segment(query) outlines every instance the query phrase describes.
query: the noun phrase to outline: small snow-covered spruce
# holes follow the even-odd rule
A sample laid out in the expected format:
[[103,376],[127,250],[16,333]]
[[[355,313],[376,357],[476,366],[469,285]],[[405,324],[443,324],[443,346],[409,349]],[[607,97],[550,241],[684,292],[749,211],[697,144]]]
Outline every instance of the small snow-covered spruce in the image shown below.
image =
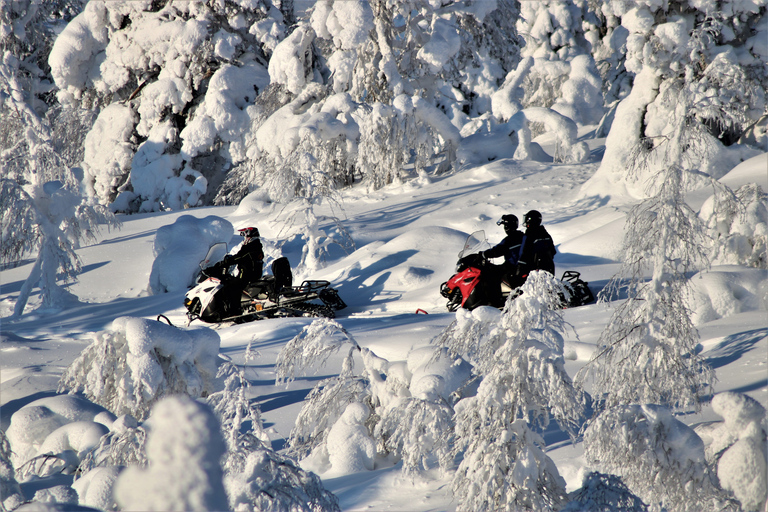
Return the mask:
[[544,428],[548,425],[551,412],[560,426],[574,436],[585,413],[585,398],[583,392],[576,388],[564,369],[563,338],[567,325],[560,311],[562,300],[569,293],[562,283],[546,272],[534,271],[521,289],[523,293],[513,300],[509,300],[500,314],[494,308],[478,308],[471,312],[459,309],[456,321],[436,341],[447,347],[451,353],[464,356],[474,365],[474,373],[498,388],[499,395],[491,399],[498,402],[513,418],[523,418],[533,426]]
[[153,404],[166,395],[181,394],[196,397],[205,397],[215,391],[216,359],[220,341],[215,331],[205,328],[184,330],[156,321],[130,317],[121,317],[114,320],[109,330],[96,333],[94,340],[64,372],[59,383],[59,392],[68,391],[72,393],[81,392],[90,400],[118,415],[130,414],[140,420],[146,418]]
[[[247,395],[250,384],[246,378],[243,370],[230,362],[225,362],[219,368],[217,378],[224,379],[224,389],[209,395],[206,401],[220,420],[222,431],[228,448],[223,465],[225,472],[242,472],[246,463],[247,458],[251,452],[261,449],[263,445],[269,446],[269,438],[263,429],[260,410],[257,405],[251,403]],[[247,430],[243,431],[247,424]]]
[[362,350],[352,336],[336,321],[329,319],[317,319],[307,326],[295,337],[288,342],[278,356],[276,364],[277,384],[287,384],[295,380],[296,376],[311,368],[316,371],[325,366],[329,358],[340,350],[345,343],[350,343],[350,349],[343,361],[341,370],[337,376],[319,382],[307,397],[307,401],[299,414],[289,439],[289,454],[304,455],[323,443],[328,432],[350,403],[370,401],[371,392],[365,378],[353,375],[354,365],[353,353]]
[[435,375],[421,379],[417,385],[411,387],[412,396],[399,398],[382,412],[380,421],[375,425],[374,438],[383,440],[384,449],[402,461],[402,471],[407,476],[414,477],[421,472],[432,469],[435,461],[444,473],[453,467],[453,408],[439,392],[443,384],[441,379]]
[[227,361],[220,367],[218,377],[225,378],[225,388],[209,396],[207,401],[220,420],[223,433],[228,448],[222,463],[225,474],[224,481],[231,509],[247,511],[278,510],[313,511],[339,510],[337,498],[325,489],[317,476],[302,469],[290,459],[272,451],[269,438],[263,428],[258,407],[250,403],[247,396],[249,385],[242,369]]
[[640,498],[633,494],[618,476],[593,472],[586,474],[581,488],[571,494],[568,503],[560,512],[649,512],[649,508]]
[[[707,263],[702,222],[686,203],[685,195],[693,184],[705,179],[700,172],[689,168],[682,150],[697,133],[678,120],[675,130],[667,141],[638,162],[639,166],[649,165],[647,159],[661,158],[670,163],[647,184],[649,196],[629,212],[620,256],[623,266],[609,283],[602,297],[609,298],[626,285],[629,298],[615,311],[598,341],[598,347],[589,364],[579,372],[578,379],[594,376],[594,395],[604,407],[626,404],[659,404],[681,409],[693,408],[699,410],[702,398],[711,390],[715,373],[697,351],[698,335],[686,306],[689,289],[688,273]],[[650,282],[644,281],[648,269],[652,272]]]
[[[490,328],[462,327],[454,333],[440,338],[453,351],[470,348],[475,372],[482,378],[476,395],[456,403],[455,428],[455,455],[464,455],[453,480],[453,492],[462,510],[557,510],[565,500],[565,483],[553,462],[544,452],[545,442],[529,425],[545,428],[552,413],[560,426],[573,436],[585,414],[585,400],[583,392],[574,387],[563,366],[563,337],[565,323],[560,312],[562,294],[568,294],[563,286],[547,272],[531,272],[518,298],[509,300],[501,314],[491,314],[489,309],[456,315],[477,315],[471,322],[494,322]],[[461,332],[478,334],[482,338],[468,342],[461,339]]]
[[659,503],[671,512],[691,512],[704,510],[735,511],[740,507],[720,487],[711,466],[706,462],[704,444],[701,438],[691,429],[676,419],[666,407],[650,405],[619,405],[606,410],[590,422],[584,434],[585,456],[589,464],[603,471],[621,476],[631,491],[648,503]]
[[292,460],[268,449],[263,449],[250,453],[244,463],[243,472],[235,474],[228,474],[225,478],[225,484],[229,497],[230,509],[249,512],[273,511],[320,512],[335,512],[340,510],[337,497],[325,489],[319,477],[312,472],[304,471]]

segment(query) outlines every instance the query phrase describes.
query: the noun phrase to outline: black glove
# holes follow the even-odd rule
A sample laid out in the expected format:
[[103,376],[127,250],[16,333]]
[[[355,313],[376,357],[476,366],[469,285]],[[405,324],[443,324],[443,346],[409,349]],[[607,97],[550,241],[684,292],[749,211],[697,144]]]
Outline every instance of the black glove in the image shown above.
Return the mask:
[[226,255],[221,261],[219,264],[222,268],[222,269],[226,269],[228,267],[232,264],[232,259],[233,259],[231,255]]

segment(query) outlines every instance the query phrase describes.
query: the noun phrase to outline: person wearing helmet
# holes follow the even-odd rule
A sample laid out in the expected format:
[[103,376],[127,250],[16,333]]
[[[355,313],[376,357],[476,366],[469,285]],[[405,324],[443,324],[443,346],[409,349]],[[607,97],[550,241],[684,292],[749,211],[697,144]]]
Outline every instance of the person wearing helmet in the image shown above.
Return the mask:
[[245,285],[253,282],[262,277],[264,253],[258,229],[254,227],[248,227],[238,230],[240,235],[244,237],[244,241],[237,253],[233,255],[227,255],[222,261],[222,266],[227,267],[233,265],[237,265],[238,272],[236,276]]
[[492,248],[483,252],[483,255],[488,258],[504,257],[504,266],[511,270],[515,268],[519,259],[521,246],[523,237],[523,233],[518,230],[518,218],[514,215],[505,213],[497,223],[497,225],[503,225],[506,236],[501,242]]
[[502,265],[487,265],[486,270],[493,276],[487,281],[492,286],[486,292],[489,296],[492,303],[502,305],[503,301],[500,283],[504,281],[508,284],[513,283],[516,268],[521,252],[523,237],[523,233],[518,230],[518,218],[514,215],[505,213],[497,223],[497,225],[503,225],[506,236],[500,243],[482,253],[485,258],[492,258],[503,257],[504,261]]
[[542,224],[542,217],[541,213],[535,210],[531,210],[524,215],[524,225],[526,229],[523,239],[522,246],[515,274],[516,279],[522,284],[525,280],[530,272],[534,270],[543,270],[553,274],[555,270],[554,259],[556,252],[553,240]]

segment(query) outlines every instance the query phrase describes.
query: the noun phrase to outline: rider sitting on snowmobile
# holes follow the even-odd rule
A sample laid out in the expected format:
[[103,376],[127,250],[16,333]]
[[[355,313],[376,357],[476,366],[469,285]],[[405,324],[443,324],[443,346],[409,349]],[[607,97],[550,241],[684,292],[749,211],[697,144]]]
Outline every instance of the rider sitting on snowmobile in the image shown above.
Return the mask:
[[554,258],[556,251],[553,240],[545,228],[541,225],[542,219],[541,213],[535,210],[531,210],[524,215],[524,223],[526,230],[523,239],[520,255],[512,284],[516,286],[522,285],[531,271],[536,270],[543,270],[553,274],[555,270]]
[[244,237],[244,241],[237,254],[225,256],[221,263],[222,267],[226,268],[232,265],[237,265],[238,271],[236,277],[242,282],[243,286],[247,284],[255,281],[262,277],[264,253],[258,229],[254,227],[248,227],[238,230],[240,235]]
[[524,236],[522,232],[518,230],[518,218],[514,215],[505,213],[497,223],[497,225],[503,225],[505,232],[507,236],[498,244],[492,248],[487,250],[482,253],[485,258],[491,258],[504,257],[504,261],[502,265],[488,265],[485,270],[491,273],[492,277],[488,281],[492,288],[488,292],[494,303],[503,302],[501,294],[500,284],[502,280],[509,284],[513,283],[513,279],[521,252],[521,248]]
[[262,277],[264,252],[258,229],[254,227],[247,227],[237,231],[245,239],[241,247],[235,255],[226,255],[216,266],[226,275],[226,269],[233,265],[237,265],[237,274],[229,278],[225,285],[225,290],[221,294],[223,316],[228,317],[240,314],[240,298],[243,291],[249,285]]

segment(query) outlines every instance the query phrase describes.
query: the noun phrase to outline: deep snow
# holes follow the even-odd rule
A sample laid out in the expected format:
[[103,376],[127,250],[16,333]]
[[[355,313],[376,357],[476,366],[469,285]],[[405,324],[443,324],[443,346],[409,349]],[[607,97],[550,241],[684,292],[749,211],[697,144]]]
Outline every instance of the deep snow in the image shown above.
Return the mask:
[[[452,320],[438,286],[453,273],[456,257],[468,234],[483,229],[492,244],[501,239],[504,231],[495,222],[504,213],[522,214],[531,209],[540,210],[559,251],[555,259],[558,278],[564,270],[578,270],[596,294],[620,266],[614,256],[621,241],[624,216],[633,203],[622,196],[582,197],[579,187],[596,172],[605,141],[584,139],[592,148],[589,162],[576,165],[499,160],[448,175],[391,186],[364,194],[355,187],[341,191],[339,203],[322,205],[314,213],[338,217],[358,248],[348,256],[339,250],[324,269],[302,276],[330,280],[350,307],[340,312],[338,320],[362,346],[391,361],[404,360],[411,348],[424,346]],[[0,271],[0,341],[0,428],[7,429],[12,414],[36,399],[54,395],[60,374],[91,341],[93,333],[107,329],[115,318],[127,315],[153,319],[161,313],[177,325],[187,324],[182,304],[184,289],[152,296],[148,290],[154,259],[153,246],[159,229],[188,214],[201,219],[213,215],[227,219],[235,229],[251,224],[260,228],[268,256],[275,257],[275,244],[285,233],[289,214],[283,206],[248,199],[238,207],[214,207],[122,217],[122,229],[102,233],[100,242],[78,249],[84,271],[70,289],[82,302],[63,311],[34,311],[40,300],[33,294],[23,317],[11,323],[8,318],[33,260]],[[757,284],[751,298],[726,286],[706,288],[711,298],[735,305],[725,316],[698,325],[703,353],[717,372],[716,392],[733,391],[747,394],[768,408],[768,315],[766,311],[766,274],[732,266],[724,269]],[[298,378],[286,387],[275,385],[275,362],[281,348],[312,321],[306,318],[268,320],[246,324],[213,326],[221,339],[221,352],[244,366],[274,447],[282,448],[305,397],[317,380],[337,372],[339,357],[313,375]],[[396,467],[381,467],[348,475],[324,477],[324,485],[338,496],[343,510],[452,510],[450,479],[435,474],[416,482],[404,481]],[[565,345],[566,369],[573,376],[589,359],[597,339],[611,313],[610,305],[597,304],[566,310],[565,319],[572,324],[578,336],[570,336]],[[549,453],[572,492],[579,487],[586,471],[580,443],[571,444],[564,433],[551,429],[545,433]],[[731,187],[754,181],[768,191],[768,153],[740,165],[721,179]],[[679,417],[690,426],[722,420],[708,404],[700,413]],[[301,257],[301,244],[294,241],[283,245],[284,253],[295,268]],[[691,204],[698,209],[708,195],[706,191],[691,194]],[[335,224],[326,218],[319,226],[332,233]],[[257,353],[255,360],[244,360],[248,349]],[[233,236],[230,247],[240,242]]]

